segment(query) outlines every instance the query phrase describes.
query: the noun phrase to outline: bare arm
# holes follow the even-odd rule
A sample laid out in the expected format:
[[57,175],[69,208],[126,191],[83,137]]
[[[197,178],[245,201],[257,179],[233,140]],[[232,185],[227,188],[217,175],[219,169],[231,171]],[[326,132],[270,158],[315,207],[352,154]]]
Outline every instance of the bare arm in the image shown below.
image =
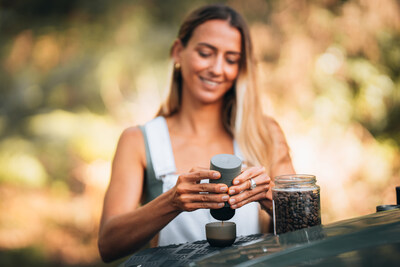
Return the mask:
[[102,218],[101,219],[98,244],[100,253],[104,261],[108,262],[117,258],[128,254],[138,249],[145,244],[165,225],[180,213],[170,205],[168,193],[149,204],[139,208],[143,185],[145,164],[145,153],[143,136],[138,128],[131,128],[124,131],[121,136],[119,141],[113,162],[111,180],[105,196]]
[[213,176],[214,172],[207,170],[193,170],[189,173],[180,175],[174,188],[166,192],[147,204],[139,207],[144,184],[145,156],[144,140],[142,134],[138,128],[131,128],[124,131],[119,141],[113,162],[111,180],[105,196],[102,216],[100,226],[98,245],[101,257],[106,263],[134,252],[144,245],[152,238],[166,225],[181,212],[195,210],[199,208],[217,208],[224,203],[223,197],[227,194],[197,194],[203,191],[218,193],[227,192],[227,187],[221,191],[221,185],[213,184],[199,184],[200,179],[218,179],[220,175]]
[[266,118],[269,126],[273,142],[273,155],[270,170],[270,176],[273,178],[280,175],[287,174],[294,174],[295,172],[292,162],[290,154],[290,150],[285,137],[284,133],[279,125],[274,119],[270,118]]

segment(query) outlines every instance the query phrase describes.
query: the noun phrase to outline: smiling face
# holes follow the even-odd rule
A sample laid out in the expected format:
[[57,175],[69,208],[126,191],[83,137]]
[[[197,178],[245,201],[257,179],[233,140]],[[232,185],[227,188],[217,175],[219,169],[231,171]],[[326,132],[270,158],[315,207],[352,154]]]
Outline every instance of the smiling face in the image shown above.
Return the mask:
[[185,48],[179,40],[174,44],[173,57],[176,63],[180,63],[183,82],[182,94],[183,99],[189,97],[193,100],[195,99],[204,104],[213,103],[217,101],[222,101],[223,97],[228,90],[231,89],[239,73],[239,66],[241,55],[241,35],[239,30],[229,25],[228,21],[220,20],[209,20],[198,26],[194,31]]

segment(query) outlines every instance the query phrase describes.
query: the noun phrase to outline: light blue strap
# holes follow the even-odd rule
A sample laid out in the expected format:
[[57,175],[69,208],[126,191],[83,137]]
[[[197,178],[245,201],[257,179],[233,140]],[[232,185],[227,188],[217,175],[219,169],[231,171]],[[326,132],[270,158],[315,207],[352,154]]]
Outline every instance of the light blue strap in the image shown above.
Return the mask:
[[165,118],[160,116],[146,123],[145,127],[149,148],[150,155],[152,163],[156,178],[160,180],[162,178],[166,175],[176,172],[175,162],[174,158],[167,124]]

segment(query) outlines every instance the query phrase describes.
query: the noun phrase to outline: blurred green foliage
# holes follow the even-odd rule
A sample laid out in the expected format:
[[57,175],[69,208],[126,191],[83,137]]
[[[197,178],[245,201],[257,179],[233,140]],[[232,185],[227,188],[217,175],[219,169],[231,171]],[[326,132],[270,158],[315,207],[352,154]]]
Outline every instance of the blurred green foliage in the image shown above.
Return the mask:
[[[121,128],[153,116],[168,78],[169,50],[184,16],[195,7],[216,1],[158,0],[136,1],[121,0],[111,1],[43,0],[21,1],[2,0],[0,6],[0,186],[11,186],[45,191],[50,188],[53,199],[61,195],[69,201],[75,196],[87,197],[89,186],[102,183],[97,176],[110,174],[101,169],[98,173],[91,170],[111,160]],[[277,107],[283,110],[288,108],[298,111],[305,121],[312,120],[313,124],[333,124],[343,128],[360,124],[381,143],[381,147],[371,152],[381,156],[382,162],[395,161],[400,147],[400,19],[399,2],[394,0],[376,1],[339,0],[305,1],[230,0],[221,2],[233,5],[247,19],[253,31],[258,61],[263,68],[263,92],[280,102]],[[100,264],[98,256],[93,262],[68,263],[60,251],[49,257],[39,245],[22,243],[21,248],[4,252],[0,243],[0,266],[9,264],[41,266],[57,265],[62,266],[92,266]],[[87,230],[83,225],[80,230],[92,240],[96,239],[98,214],[94,214],[95,220]],[[398,163],[385,172],[384,182],[397,177],[400,167]],[[13,221],[8,224],[0,218],[0,227],[9,228]],[[97,199],[93,205],[100,205]],[[97,250],[92,244],[91,251]]]

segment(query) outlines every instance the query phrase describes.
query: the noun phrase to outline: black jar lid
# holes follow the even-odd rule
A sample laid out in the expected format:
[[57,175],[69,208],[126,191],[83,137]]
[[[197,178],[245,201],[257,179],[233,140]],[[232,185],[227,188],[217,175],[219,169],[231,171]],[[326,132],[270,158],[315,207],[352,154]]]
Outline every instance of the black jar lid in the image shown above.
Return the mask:
[[229,154],[217,154],[211,158],[210,165],[210,169],[215,170],[221,173],[229,173],[240,172],[242,163],[240,159],[237,156]]
[[378,205],[380,206],[376,206],[376,210],[377,212],[391,210],[396,209],[400,209],[400,205]]

